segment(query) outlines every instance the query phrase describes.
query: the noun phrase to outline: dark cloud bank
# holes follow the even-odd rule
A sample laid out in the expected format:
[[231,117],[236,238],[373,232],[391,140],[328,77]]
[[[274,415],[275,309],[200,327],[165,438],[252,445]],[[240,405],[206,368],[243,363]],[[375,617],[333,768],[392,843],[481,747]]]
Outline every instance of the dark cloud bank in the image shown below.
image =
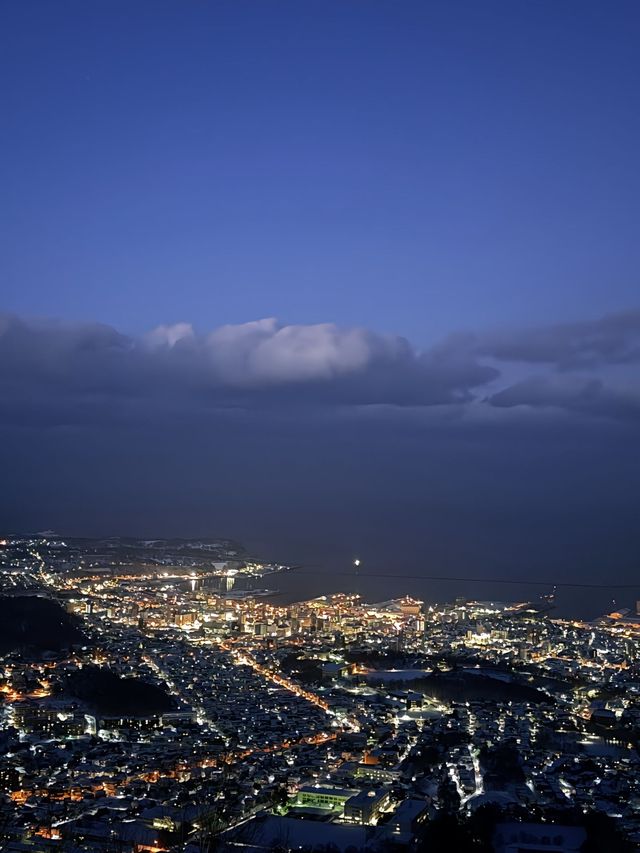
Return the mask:
[[640,311],[629,311],[596,320],[509,332],[457,334],[422,352],[402,338],[330,325],[286,326],[269,319],[197,333],[187,324],[166,325],[136,339],[100,324],[75,325],[0,316],[0,406],[3,478],[0,508],[7,530],[53,527],[76,533],[228,534],[287,556],[330,564],[364,552],[376,570],[392,565],[419,572],[560,577],[634,579],[640,557],[637,510],[640,481]]

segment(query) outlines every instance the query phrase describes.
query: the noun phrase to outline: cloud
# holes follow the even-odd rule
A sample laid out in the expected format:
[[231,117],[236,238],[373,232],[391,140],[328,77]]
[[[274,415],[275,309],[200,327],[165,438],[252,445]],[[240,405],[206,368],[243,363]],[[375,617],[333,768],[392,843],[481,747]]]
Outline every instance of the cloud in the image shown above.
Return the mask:
[[193,339],[195,335],[192,325],[188,323],[177,323],[172,325],[162,325],[157,327],[148,334],[145,339],[147,343],[150,347],[173,347],[181,341]]
[[384,404],[399,406],[427,406],[463,403],[473,398],[473,389],[494,379],[499,372],[465,353],[442,349],[420,354],[402,337],[384,335],[360,328],[343,329],[333,324],[284,325],[272,318],[236,325],[226,325],[200,336],[186,323],[162,326],[139,338],[129,337],[108,326],[97,324],[67,325],[50,321],[28,321],[12,316],[0,317],[0,404],[5,413],[18,420],[22,411],[31,419],[80,421],[87,416],[97,416],[106,408],[111,418],[115,408],[124,416],[136,407],[166,411],[210,410],[232,406],[251,408],[305,405],[353,406]]
[[[352,410],[366,406],[372,418],[385,407],[394,407],[410,418],[412,410],[433,411],[436,406],[463,415],[512,409],[568,412],[583,418],[607,417],[627,421],[638,417],[638,389],[619,380],[640,357],[640,311],[631,311],[590,321],[485,335],[471,332],[452,335],[426,351],[418,351],[406,339],[361,328],[343,328],[333,324],[285,325],[272,318],[219,327],[201,335],[185,322],[159,326],[143,336],[132,337],[102,323],[66,324],[48,320],[30,321],[9,315],[0,316],[0,414],[6,422],[35,424],[77,424],[93,422],[159,422],[171,418],[187,419],[231,410],[292,412],[297,409]],[[537,375],[526,376],[532,367]]]
[[577,377],[532,377],[517,383],[491,396],[487,401],[493,406],[499,408],[510,408],[520,406],[535,408],[554,408],[585,415],[625,420],[640,420],[640,394],[629,390],[607,387],[601,379]]
[[273,318],[237,325],[227,325],[215,330],[208,335],[204,344],[212,365],[224,383],[235,385],[256,385],[326,380],[364,371],[377,357],[386,362],[397,362],[399,357],[411,354],[407,343],[398,338],[386,338],[361,329],[340,329],[333,324],[299,325],[282,326]]
[[622,365],[640,362],[640,310],[629,310],[589,321],[553,325],[516,331],[501,332],[473,339],[466,344],[478,355],[491,357],[499,360],[538,364],[546,363],[562,370],[593,368],[604,365]]

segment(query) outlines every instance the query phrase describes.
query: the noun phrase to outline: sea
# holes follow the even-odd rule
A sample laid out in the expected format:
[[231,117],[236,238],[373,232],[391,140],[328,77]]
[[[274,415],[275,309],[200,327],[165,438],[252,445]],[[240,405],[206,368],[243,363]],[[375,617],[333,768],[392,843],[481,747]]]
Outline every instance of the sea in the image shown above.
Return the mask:
[[554,595],[554,608],[548,614],[557,618],[591,620],[620,607],[635,608],[634,591],[630,590],[614,600],[606,590],[577,587],[559,587],[552,585],[498,583],[494,582],[410,577],[400,574],[389,577],[375,577],[379,573],[333,572],[326,569],[319,573],[312,567],[302,566],[270,577],[267,585],[275,590],[273,600],[287,603],[336,592],[352,592],[361,595],[363,599],[372,603],[408,595],[418,599],[429,605],[454,601],[459,598],[473,600],[499,602],[529,602],[541,604],[541,595]]

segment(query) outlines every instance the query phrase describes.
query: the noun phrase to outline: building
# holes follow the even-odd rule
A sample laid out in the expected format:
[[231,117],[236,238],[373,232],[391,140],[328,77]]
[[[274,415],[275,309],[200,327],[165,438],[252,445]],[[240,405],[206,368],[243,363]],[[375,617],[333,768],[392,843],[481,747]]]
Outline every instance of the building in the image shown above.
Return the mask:
[[303,786],[300,789],[294,802],[295,807],[331,810],[342,814],[346,802],[353,797],[353,790],[328,787]]
[[350,797],[345,804],[344,809],[344,815],[345,819],[361,824],[370,824],[374,822],[389,802],[390,797],[390,793],[388,789],[379,789],[375,790],[364,790]]
[[395,836],[402,836],[411,837],[419,825],[427,819],[429,806],[426,800],[414,799],[406,799],[398,807],[387,825],[390,832]]
[[401,775],[399,770],[384,768],[377,764],[366,762],[361,762],[354,769],[353,774],[356,779],[366,778],[374,781],[378,783],[392,783],[398,781]]
[[33,703],[29,701],[15,704],[12,711],[13,723],[20,732],[27,734],[33,734],[49,738],[80,737],[86,732],[86,723],[84,715],[72,709],[61,706],[57,707],[46,706],[40,703]]

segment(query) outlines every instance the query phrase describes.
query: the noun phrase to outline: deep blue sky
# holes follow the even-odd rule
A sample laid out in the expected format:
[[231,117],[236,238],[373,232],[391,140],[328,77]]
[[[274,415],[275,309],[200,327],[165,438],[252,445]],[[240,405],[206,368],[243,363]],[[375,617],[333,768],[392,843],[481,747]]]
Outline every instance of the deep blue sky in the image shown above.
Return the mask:
[[3,309],[22,314],[102,321],[132,333],[184,319],[202,329],[272,315],[292,324],[328,321],[403,334],[420,347],[454,329],[576,319],[625,308],[637,299],[640,207],[640,7],[637,2],[548,0],[491,2],[255,0],[145,0],[9,0],[1,5],[2,152],[1,285]]

